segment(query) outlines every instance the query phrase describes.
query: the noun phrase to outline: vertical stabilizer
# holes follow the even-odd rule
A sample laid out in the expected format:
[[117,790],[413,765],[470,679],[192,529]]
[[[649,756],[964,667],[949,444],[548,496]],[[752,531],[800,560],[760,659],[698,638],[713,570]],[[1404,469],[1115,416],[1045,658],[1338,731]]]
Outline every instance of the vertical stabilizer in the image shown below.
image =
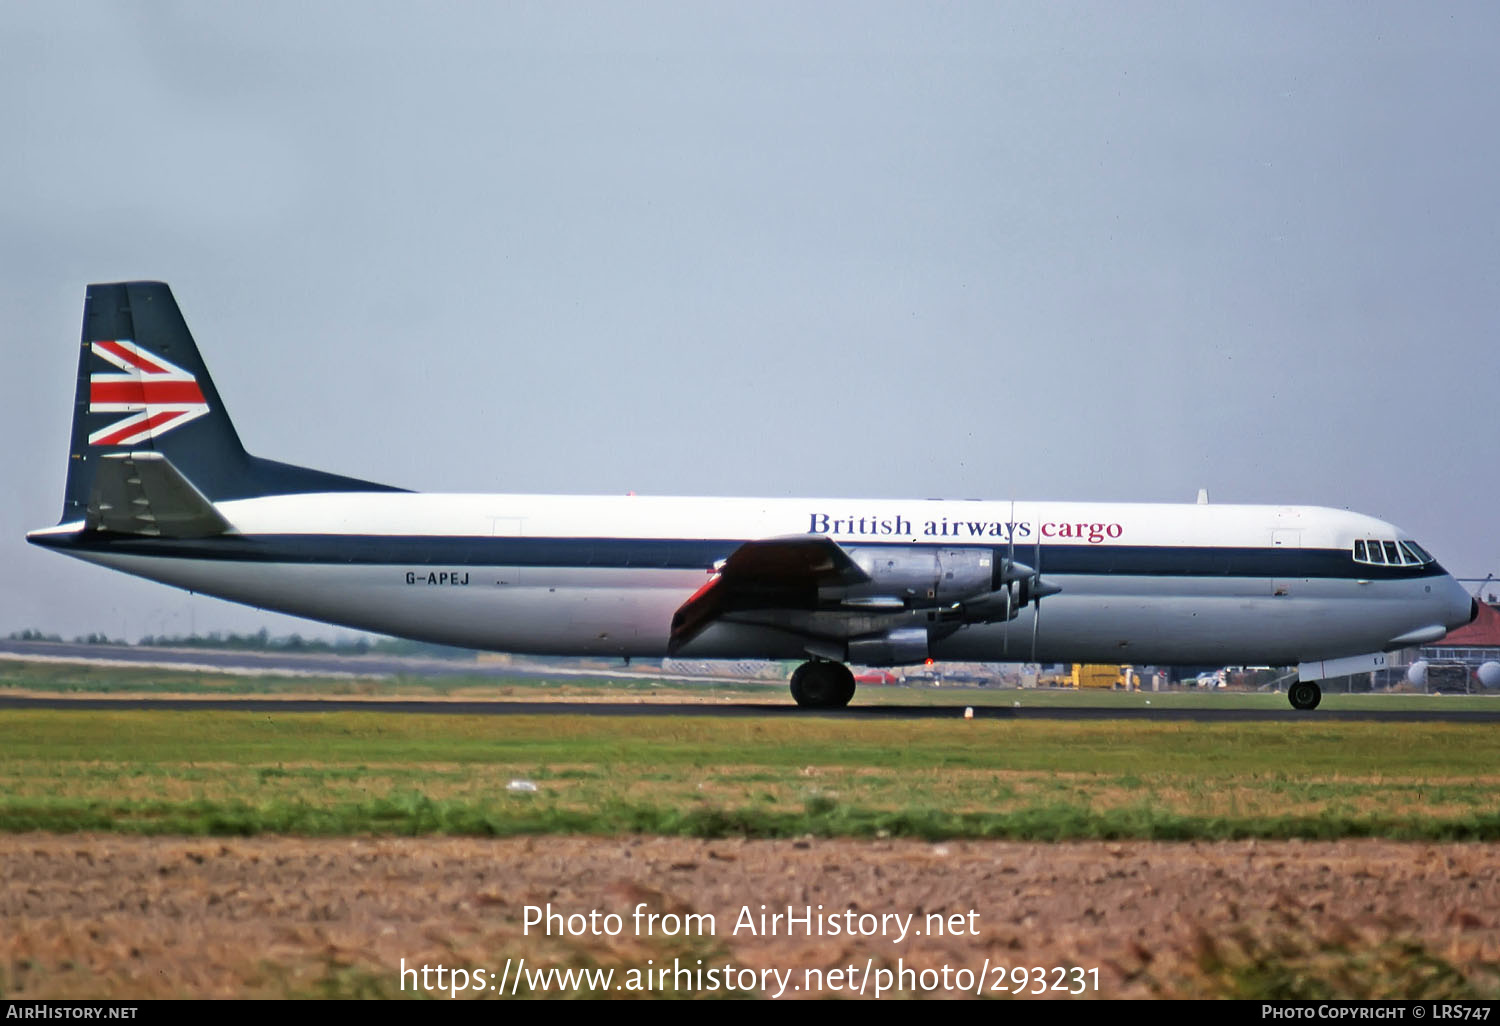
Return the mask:
[[168,286],[157,281],[89,285],[86,296],[62,523],[84,520],[99,460],[113,454],[152,451],[160,453],[211,502],[264,495],[334,491],[390,491],[390,487],[256,458],[246,453]]

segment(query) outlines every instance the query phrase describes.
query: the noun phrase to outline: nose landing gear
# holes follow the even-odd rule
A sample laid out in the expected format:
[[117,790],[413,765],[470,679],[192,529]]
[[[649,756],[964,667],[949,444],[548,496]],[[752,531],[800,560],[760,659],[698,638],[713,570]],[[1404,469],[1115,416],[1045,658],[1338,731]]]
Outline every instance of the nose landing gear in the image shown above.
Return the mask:
[[1303,710],[1313,710],[1319,705],[1321,698],[1321,690],[1317,683],[1310,681],[1299,681],[1289,686],[1288,695],[1290,703],[1294,709]]

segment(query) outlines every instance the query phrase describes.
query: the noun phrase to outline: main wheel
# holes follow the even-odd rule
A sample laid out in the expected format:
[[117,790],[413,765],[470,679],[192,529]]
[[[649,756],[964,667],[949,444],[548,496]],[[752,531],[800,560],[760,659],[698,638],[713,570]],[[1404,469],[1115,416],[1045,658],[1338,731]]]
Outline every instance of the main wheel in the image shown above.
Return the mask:
[[852,673],[844,664],[824,661],[813,661],[802,664],[795,670],[790,680],[790,690],[795,701],[803,708],[826,709],[845,707],[853,696],[856,688]]
[[1313,710],[1319,705],[1321,698],[1321,689],[1317,683],[1310,681],[1300,681],[1291,685],[1288,691],[1289,702],[1295,710]]

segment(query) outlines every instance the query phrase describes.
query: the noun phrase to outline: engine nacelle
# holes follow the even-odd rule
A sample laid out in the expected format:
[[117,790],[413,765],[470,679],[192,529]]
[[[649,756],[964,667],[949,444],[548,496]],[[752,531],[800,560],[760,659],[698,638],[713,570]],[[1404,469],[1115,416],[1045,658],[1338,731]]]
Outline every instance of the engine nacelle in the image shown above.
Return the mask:
[[872,579],[856,586],[820,589],[820,597],[837,601],[876,598],[900,598],[907,608],[928,608],[948,605],[1004,587],[1004,557],[994,548],[946,548],[907,546],[882,546],[878,547],[851,547],[846,550],[852,561]]
[[1025,603],[1020,601],[1018,593],[1021,589],[1006,588],[969,598],[944,615],[944,619],[955,619],[964,623],[993,623],[1014,619]]
[[900,628],[875,637],[851,640],[848,644],[848,661],[868,666],[891,666],[924,663],[929,654],[929,636],[926,628]]

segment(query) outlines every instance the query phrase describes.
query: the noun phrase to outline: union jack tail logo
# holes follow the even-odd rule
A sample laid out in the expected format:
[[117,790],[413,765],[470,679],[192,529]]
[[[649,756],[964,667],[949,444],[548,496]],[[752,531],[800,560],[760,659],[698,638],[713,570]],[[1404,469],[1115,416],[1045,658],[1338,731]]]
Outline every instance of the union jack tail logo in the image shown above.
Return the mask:
[[208,412],[209,406],[194,376],[128,340],[91,342],[92,352],[123,371],[95,373],[90,376],[89,413],[126,413],[131,414],[89,435],[88,444],[98,446],[134,445],[148,438],[156,438]]

